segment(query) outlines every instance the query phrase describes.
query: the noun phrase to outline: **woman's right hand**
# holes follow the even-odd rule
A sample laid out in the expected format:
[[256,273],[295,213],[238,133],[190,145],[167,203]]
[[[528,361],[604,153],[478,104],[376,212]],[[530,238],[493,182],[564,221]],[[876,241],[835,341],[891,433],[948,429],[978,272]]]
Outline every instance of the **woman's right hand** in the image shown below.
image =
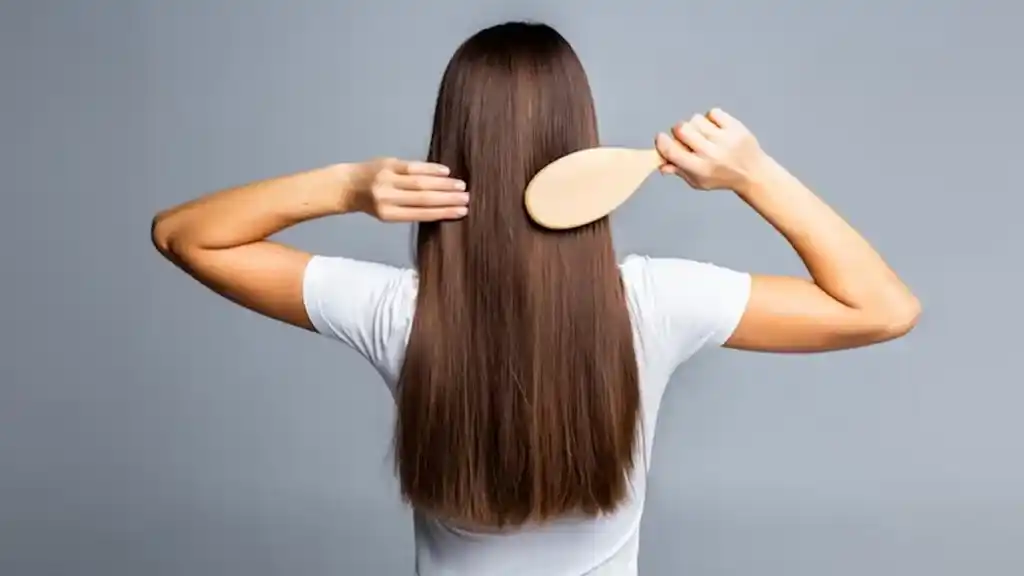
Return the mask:
[[356,169],[353,183],[354,209],[368,214],[384,222],[417,222],[459,219],[467,214],[469,197],[465,183],[450,176],[450,171],[446,166],[422,161],[409,161],[392,158],[381,158],[360,164]]

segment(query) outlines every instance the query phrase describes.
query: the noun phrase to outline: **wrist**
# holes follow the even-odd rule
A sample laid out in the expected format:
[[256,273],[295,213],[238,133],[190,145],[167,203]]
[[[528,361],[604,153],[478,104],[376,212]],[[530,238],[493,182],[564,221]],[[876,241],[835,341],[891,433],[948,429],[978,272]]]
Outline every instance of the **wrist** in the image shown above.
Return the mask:
[[777,181],[783,168],[772,158],[766,154],[762,154],[752,165],[746,172],[745,176],[733,189],[736,194],[745,199],[757,194],[759,190],[770,187],[772,182]]
[[366,193],[369,189],[368,179],[366,175],[368,171],[365,163],[339,163],[327,167],[326,169],[333,184],[331,187],[334,195],[333,201],[337,214],[343,214],[364,211]]

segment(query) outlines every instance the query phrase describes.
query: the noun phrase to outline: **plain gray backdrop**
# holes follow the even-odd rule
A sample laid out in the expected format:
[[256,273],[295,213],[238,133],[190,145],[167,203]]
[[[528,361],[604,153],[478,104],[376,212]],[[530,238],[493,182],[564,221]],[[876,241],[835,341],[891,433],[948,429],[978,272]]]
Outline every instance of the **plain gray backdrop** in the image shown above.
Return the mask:
[[[747,122],[764,146],[858,227],[913,287],[925,305],[922,323],[907,339],[870,349],[816,356],[774,356],[714,350],[685,365],[669,389],[659,426],[641,554],[641,574],[701,576],[1018,576],[1024,573],[1024,382],[1022,377],[1021,222],[1023,8],[1006,0],[889,0],[818,2],[795,0],[432,0],[4,0],[0,12],[0,275],[0,573],[4,576],[251,576],[404,575],[412,568],[411,527],[392,480],[388,448],[393,407],[372,369],[336,343],[266,320],[222,301],[160,259],[149,243],[149,221],[157,210],[221,187],[334,162],[386,155],[420,157],[426,149],[434,95],[446,60],[461,41],[481,27],[509,19],[539,19],[558,27],[576,47],[592,78],[605,144],[649,146],[656,131],[718,104]],[[620,251],[688,257],[755,272],[803,273],[786,243],[731,194],[691,192],[680,180],[656,177],[613,218]],[[311,251],[407,264],[409,229],[354,216],[307,223],[283,237]]]

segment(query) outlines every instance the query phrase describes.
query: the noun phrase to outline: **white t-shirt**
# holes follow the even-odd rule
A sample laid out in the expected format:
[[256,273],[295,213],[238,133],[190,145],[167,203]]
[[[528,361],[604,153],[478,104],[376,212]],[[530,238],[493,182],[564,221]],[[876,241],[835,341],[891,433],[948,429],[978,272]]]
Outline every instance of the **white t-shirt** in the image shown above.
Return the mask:
[[[633,471],[633,498],[614,514],[595,518],[574,517],[498,533],[470,533],[414,512],[416,573],[422,576],[635,576],[647,475],[660,402],[669,379],[678,366],[705,346],[720,346],[729,338],[745,311],[750,292],[750,275],[694,260],[628,256],[620,266],[632,321],[642,397],[643,426],[646,451],[644,463]],[[313,256],[304,276],[304,300],[308,316],[318,332],[347,344],[373,365],[394,395],[414,314],[418,282],[415,270],[339,257]]]

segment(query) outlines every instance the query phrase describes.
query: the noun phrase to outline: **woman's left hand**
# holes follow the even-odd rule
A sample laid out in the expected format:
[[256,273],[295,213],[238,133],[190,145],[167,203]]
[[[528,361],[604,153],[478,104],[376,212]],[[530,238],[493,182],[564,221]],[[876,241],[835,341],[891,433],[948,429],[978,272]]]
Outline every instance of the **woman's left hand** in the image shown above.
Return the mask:
[[459,219],[467,214],[469,197],[465,183],[450,176],[450,171],[447,167],[434,163],[386,158],[367,162],[358,166],[353,193],[356,208],[384,222],[417,222]]
[[695,188],[703,190],[724,189],[740,190],[761,170],[768,164],[767,156],[760,147],[755,137],[743,123],[717,107],[704,115],[695,115],[688,121],[680,123],[673,128],[673,137],[666,134],[659,134],[656,144],[659,153],[669,162],[660,169],[663,174],[677,174]]

